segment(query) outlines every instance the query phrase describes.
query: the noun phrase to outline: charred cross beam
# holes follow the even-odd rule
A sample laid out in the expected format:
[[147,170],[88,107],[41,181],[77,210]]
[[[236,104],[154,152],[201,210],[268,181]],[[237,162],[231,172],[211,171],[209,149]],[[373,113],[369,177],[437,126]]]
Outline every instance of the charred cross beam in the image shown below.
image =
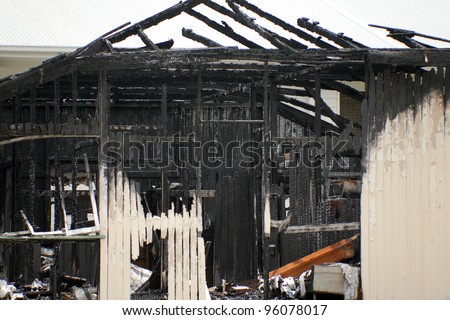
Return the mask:
[[[308,33],[303,31],[270,14],[262,10],[255,5],[251,4],[244,0],[234,0],[234,2],[257,14],[262,17],[288,31],[296,35],[301,38],[314,44],[321,48],[330,49],[336,49],[336,47],[322,40],[321,41],[321,37],[315,37]],[[205,4],[209,6],[210,0],[206,0]]]
[[351,38],[347,37],[340,33],[337,34],[319,26],[319,22],[310,22],[308,18],[300,18],[296,21],[299,26],[323,36],[341,46],[344,48],[351,48],[355,49],[362,48],[366,48],[367,46],[355,41]]
[[200,43],[208,47],[223,47],[223,46],[216,42],[203,36],[197,34],[191,29],[182,28],[182,35],[185,37]]

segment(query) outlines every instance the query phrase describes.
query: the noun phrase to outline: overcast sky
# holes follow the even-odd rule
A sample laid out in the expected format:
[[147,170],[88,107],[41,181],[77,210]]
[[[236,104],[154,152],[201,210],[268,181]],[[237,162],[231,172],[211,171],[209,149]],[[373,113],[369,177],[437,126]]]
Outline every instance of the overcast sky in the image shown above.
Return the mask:
[[[135,23],[164,9],[179,2],[176,0],[41,0],[37,1],[21,0],[0,0],[0,45],[59,46],[82,46],[93,40],[102,34],[128,21]],[[367,27],[369,23],[414,30],[418,32],[442,37],[450,39],[450,20],[448,16],[450,12],[450,0],[314,0],[250,0],[252,3],[294,25],[298,17],[306,17],[320,22],[322,26],[336,32],[342,32],[356,40],[374,47],[403,47],[399,43],[386,37],[385,31]],[[203,23],[183,13],[182,15],[146,31],[153,41],[157,42],[174,38],[176,47],[194,47],[199,45],[192,41],[181,36],[181,27],[191,28],[196,32],[209,37],[224,45],[237,45],[235,42],[210,29]],[[233,21],[216,14],[203,6],[199,6],[197,10],[219,22],[224,19],[237,31],[270,48],[270,45],[255,34]],[[283,35],[293,37],[263,20],[256,21]],[[142,45],[140,40],[128,41],[127,45]],[[213,0],[225,5],[225,0]],[[439,46],[450,46],[445,43]],[[252,17],[258,17],[251,12]]]

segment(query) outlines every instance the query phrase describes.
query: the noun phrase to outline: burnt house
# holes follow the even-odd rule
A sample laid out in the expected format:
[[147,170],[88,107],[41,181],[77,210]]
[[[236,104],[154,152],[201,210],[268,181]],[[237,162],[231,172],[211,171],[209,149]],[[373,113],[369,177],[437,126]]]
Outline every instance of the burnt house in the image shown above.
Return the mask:
[[[345,35],[332,32],[306,18],[300,18],[294,26],[243,0],[226,1],[227,7],[209,0],[187,0],[133,25],[123,25],[74,52],[57,56],[26,72],[0,80],[0,202],[0,250],[3,273],[8,280],[28,282],[40,277],[41,247],[53,248],[58,255],[49,275],[55,285],[62,274],[81,276],[99,288],[100,299],[128,299],[131,262],[160,273],[156,283],[167,277],[169,298],[204,298],[203,286],[219,284],[223,278],[234,283],[263,277],[267,285],[269,272],[335,243],[361,233],[361,241],[354,241],[351,258],[361,263],[363,295],[369,298],[419,297],[424,290],[428,297],[442,296],[449,286],[437,280],[450,262],[445,252],[449,204],[445,196],[448,182],[447,139],[448,75],[449,51],[420,42],[413,31],[386,28],[389,36],[407,46],[400,49],[373,49]],[[246,47],[225,47],[199,30],[181,29],[183,36],[205,45],[203,49],[172,49],[173,41],[154,43],[144,31],[183,12]],[[241,35],[231,23],[252,30],[273,47],[269,49]],[[338,113],[323,98],[325,90],[338,92],[342,103]],[[436,266],[436,273],[429,282],[415,281],[428,262]],[[254,16],[285,29],[293,38],[282,36],[259,24]],[[195,7],[206,6],[224,17],[221,23],[200,13]],[[125,48],[117,45],[130,37],[139,37],[144,45],[138,48]],[[349,118],[342,115],[355,105],[362,110]],[[355,89],[354,83],[364,84],[365,91]],[[407,267],[413,255],[415,268]]]

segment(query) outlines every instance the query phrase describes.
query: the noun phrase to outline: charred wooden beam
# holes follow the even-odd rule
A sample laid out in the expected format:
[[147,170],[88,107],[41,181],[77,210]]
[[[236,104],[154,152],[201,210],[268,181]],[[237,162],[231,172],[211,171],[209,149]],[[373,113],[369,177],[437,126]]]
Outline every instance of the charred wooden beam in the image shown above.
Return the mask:
[[201,0],[190,0],[183,2],[181,2],[151,17],[145,19],[123,30],[111,35],[107,39],[112,43],[116,43],[124,40],[130,36],[136,34],[137,30],[140,28],[144,30],[150,27],[158,24],[164,21],[172,18],[180,14],[185,11],[194,7],[201,3]]
[[36,121],[36,89],[34,88],[33,87],[30,91],[30,115],[29,117],[30,123],[35,123]]
[[[321,48],[330,49],[336,49],[336,47],[328,43],[323,41],[320,37],[315,37],[308,33],[289,24],[273,15],[262,10],[255,5],[251,4],[244,0],[234,0],[234,2],[242,6],[277,25],[301,38],[314,44]],[[208,0],[204,3],[207,5],[212,1]]]
[[[302,111],[298,109],[288,105],[282,102],[279,102],[278,111],[280,115],[288,119],[293,122],[311,130],[314,131],[315,117]],[[321,127],[326,131],[341,132],[341,129],[334,125],[321,119]]]
[[421,49],[428,48],[433,48],[432,46],[428,45],[425,44],[413,39],[410,37],[405,35],[389,34],[388,36],[404,44],[410,48],[423,48]]
[[60,93],[60,79],[58,78],[57,77],[54,81],[54,119],[53,119],[55,123],[60,123],[61,121],[60,98],[61,100]]
[[248,47],[249,48],[263,48],[263,47],[253,42],[231,30],[222,25],[221,25],[214,21],[208,18],[195,10],[190,9],[185,12],[194,17],[208,25],[210,27],[218,31],[232,39]]
[[104,41],[109,50],[109,52],[113,53],[114,52],[117,50],[112,46],[111,42],[107,39],[104,39]]
[[415,36],[443,42],[450,43],[450,40],[443,38],[424,34],[415,32],[415,31],[396,28],[389,27],[378,25],[373,24],[369,24],[369,26],[377,28],[385,29],[385,30],[389,31],[390,35],[388,36],[395,35],[400,35],[411,38]]
[[151,50],[159,50],[159,47],[152,42],[145,33],[140,26],[136,29],[137,34],[146,46],[148,48]]
[[450,58],[450,49],[432,49],[399,49],[395,50],[372,49],[368,49],[367,56],[367,62],[374,64],[382,64],[404,66],[447,66]]
[[351,48],[355,49],[362,48],[366,48],[368,47],[352,39],[341,34],[337,34],[319,26],[319,22],[309,22],[309,18],[300,18],[296,21],[299,26],[323,36],[341,46],[344,48]]
[[252,19],[240,10],[240,8],[230,0],[226,0],[228,4],[236,14],[235,15],[239,22],[245,25],[251,29],[257,32],[259,35],[267,40],[278,49],[287,50],[285,51],[296,53],[297,51],[289,45],[283,41],[279,40],[279,37],[275,36],[272,32],[260,26]]
[[315,133],[317,139],[321,136],[321,111],[322,107],[321,90],[321,84],[320,73],[316,72],[315,77],[315,94],[314,98],[315,102]]
[[89,55],[97,52],[101,50],[104,44],[104,40],[109,36],[117,32],[117,31],[122,29],[130,24],[130,22],[128,22],[102,35],[84,47],[78,49],[74,52],[69,55],[72,59],[73,58],[84,55]]
[[338,127],[342,130],[346,127],[350,120],[347,119],[335,113],[328,105],[320,96],[320,93],[317,93],[317,88],[314,89],[306,87],[305,90],[310,93],[311,96],[315,98],[316,104],[320,103],[321,107],[326,113],[328,117],[335,122]]
[[182,35],[185,37],[200,43],[208,47],[223,47],[223,46],[216,42],[212,40],[198,34],[197,34],[190,29],[183,28],[182,31]]
[[[99,124],[100,130],[100,140],[98,154],[98,162],[99,166],[98,173],[98,197],[100,225],[100,235],[105,236],[108,232],[108,181],[109,175],[106,160],[107,155],[102,152],[103,145],[109,140],[109,130],[108,126],[109,122],[110,106],[110,85],[108,84],[106,72],[102,71],[99,75],[98,80],[98,88],[96,106],[96,118]],[[100,272],[99,295],[101,299],[108,299],[108,268],[107,264],[108,258],[108,249],[107,240],[100,240]]]
[[364,94],[353,88],[338,81],[321,80],[323,85],[325,87],[323,88],[335,90],[343,94],[359,101],[363,101],[364,99]]
[[[231,18],[245,26],[249,27],[247,23],[244,23],[242,17],[241,17],[234,12],[210,0],[204,0],[204,4],[216,11]],[[261,29],[265,30],[269,35],[271,35],[280,41],[291,46],[292,48],[299,49],[304,49],[308,48],[307,46],[300,42],[293,39],[287,39],[271,31],[264,28]]]
[[77,119],[77,113],[78,93],[78,76],[77,71],[74,71],[72,74],[72,111],[71,118],[73,119]]

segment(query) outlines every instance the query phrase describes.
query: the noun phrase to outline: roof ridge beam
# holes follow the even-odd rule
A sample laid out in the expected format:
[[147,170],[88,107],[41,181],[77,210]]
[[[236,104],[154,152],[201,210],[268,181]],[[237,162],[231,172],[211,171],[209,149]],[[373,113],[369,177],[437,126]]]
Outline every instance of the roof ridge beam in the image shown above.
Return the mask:
[[[336,47],[322,40],[321,41],[321,37],[316,37],[300,29],[299,29],[292,25],[287,23],[279,18],[273,15],[262,10],[256,6],[244,0],[235,0],[233,1],[264,18],[273,23],[279,26],[285,30],[290,32],[307,41],[316,45],[321,48],[328,49],[337,49]],[[205,0],[209,2],[211,0]]]

